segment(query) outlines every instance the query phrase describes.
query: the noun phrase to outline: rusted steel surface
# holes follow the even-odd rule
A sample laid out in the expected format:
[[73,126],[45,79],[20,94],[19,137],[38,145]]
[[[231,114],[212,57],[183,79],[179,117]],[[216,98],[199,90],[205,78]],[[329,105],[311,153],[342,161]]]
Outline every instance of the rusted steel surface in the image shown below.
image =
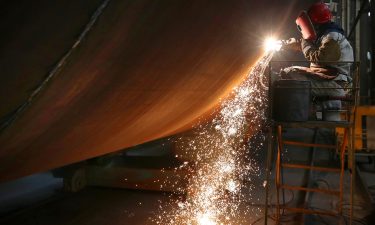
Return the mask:
[[[111,0],[101,16],[62,69],[48,84],[19,117],[0,133],[0,182],[46,170],[118,150],[189,129],[198,118],[208,114],[218,103],[244,76],[262,53],[262,39],[271,33],[278,34],[283,30],[295,30],[293,20],[302,6],[297,7],[295,1],[253,1],[179,0],[153,1],[149,0],[129,1]],[[53,67],[70,48],[102,1],[65,1],[53,2],[44,0],[35,2],[25,1],[2,2],[0,18],[1,35],[0,40],[1,92],[1,118],[3,122],[22,104]],[[283,32],[287,38],[291,33]]]

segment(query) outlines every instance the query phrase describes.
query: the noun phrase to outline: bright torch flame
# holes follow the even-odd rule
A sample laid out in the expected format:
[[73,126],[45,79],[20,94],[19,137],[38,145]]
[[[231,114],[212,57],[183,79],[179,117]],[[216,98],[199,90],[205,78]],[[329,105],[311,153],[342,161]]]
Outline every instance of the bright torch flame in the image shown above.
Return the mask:
[[271,37],[270,37],[266,39],[264,43],[264,47],[266,52],[274,51],[278,51],[280,50],[282,46],[282,42],[279,40],[277,40]]

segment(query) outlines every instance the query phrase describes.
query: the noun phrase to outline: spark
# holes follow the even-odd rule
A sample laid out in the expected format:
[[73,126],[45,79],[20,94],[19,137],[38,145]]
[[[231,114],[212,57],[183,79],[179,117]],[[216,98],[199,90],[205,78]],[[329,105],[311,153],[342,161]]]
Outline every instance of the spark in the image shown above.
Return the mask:
[[230,136],[235,136],[236,132],[237,132],[236,128],[232,127],[230,129],[229,127],[228,134]]
[[220,167],[220,172],[223,173],[230,173],[234,171],[234,168],[232,164],[224,162],[225,163],[219,163]]
[[247,97],[250,93],[248,89],[246,88],[242,88],[244,89],[240,89],[239,94],[240,97],[242,98]]
[[227,187],[228,191],[233,192],[235,192],[237,188],[237,186],[238,186],[234,180],[230,180],[227,185]]
[[[257,62],[248,74],[243,83],[233,89],[234,97],[222,100],[220,109],[211,121],[195,126],[195,136],[185,143],[186,154],[196,153],[195,163],[183,164],[187,166],[195,164],[195,173],[189,179],[186,200],[178,200],[174,203],[178,206],[171,212],[164,211],[155,224],[184,225],[229,225],[238,224],[239,219],[245,222],[245,218],[241,217],[240,205],[244,200],[249,201],[250,196],[244,194],[240,190],[244,188],[242,180],[252,175],[259,175],[258,170],[253,159],[249,158],[248,146],[241,141],[250,129],[258,129],[262,127],[266,117],[267,99],[268,93],[264,83],[268,81],[264,74],[265,69],[272,57],[273,52],[269,52]],[[250,144],[258,148],[262,145],[258,142]],[[250,214],[247,210],[242,216]]]
[[217,223],[213,221],[209,214],[202,214],[204,215],[199,215],[198,218],[198,225],[216,225]]

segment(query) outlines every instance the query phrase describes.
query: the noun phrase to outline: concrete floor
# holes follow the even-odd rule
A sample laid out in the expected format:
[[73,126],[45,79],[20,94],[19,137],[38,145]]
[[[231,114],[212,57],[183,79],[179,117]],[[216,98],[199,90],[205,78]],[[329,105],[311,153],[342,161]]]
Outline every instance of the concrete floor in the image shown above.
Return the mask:
[[[0,220],[0,224],[5,225],[48,225],[52,224],[59,225],[124,225],[128,224],[135,225],[149,225],[154,224],[153,219],[157,218],[160,206],[167,210],[177,206],[174,202],[184,196],[180,195],[172,195],[169,193],[109,188],[88,187],[77,193],[63,193],[60,188],[54,190],[54,194],[50,195],[45,192],[45,195],[26,204],[21,203],[24,196],[13,197],[13,204],[18,204],[20,208],[16,208],[8,213],[4,211]],[[259,205],[261,200],[258,201],[249,201],[240,207],[253,208],[246,223],[254,221],[263,216]],[[255,205],[250,207],[250,203]],[[40,191],[34,190],[35,193]],[[33,191],[28,194],[32,195]]]
[[89,187],[79,193],[73,194],[65,194],[61,193],[56,195],[55,198],[41,205],[31,207],[20,213],[16,213],[7,217],[1,224],[45,225],[49,224],[74,225],[112,224],[113,225],[133,224],[135,225],[152,224],[151,218],[154,216],[158,208],[159,200],[167,200],[167,197],[159,193],[145,192],[116,189],[97,188]]
[[[77,193],[63,193],[62,188],[62,183],[61,179],[52,178],[49,173],[36,175],[0,185],[0,225],[48,225],[52,224],[63,225],[124,225],[128,224],[135,225],[147,225],[155,224],[152,219],[157,217],[160,207],[163,206],[163,210],[167,210],[177,207],[175,203],[166,204],[183,197],[160,192],[107,188],[89,187]],[[255,157],[261,172],[249,178],[248,184],[244,190],[248,200],[241,205],[241,210],[246,208],[249,213],[243,216],[246,220],[238,224],[264,224],[264,213],[265,191],[263,184],[265,177],[264,170],[265,166],[266,150],[262,149],[257,152],[252,152],[253,157]],[[373,206],[362,197],[363,193],[357,188],[355,212],[356,219],[353,224],[375,224],[373,219],[365,217],[371,214]],[[338,176],[324,173],[313,173],[312,178],[316,187],[334,189],[338,187]],[[335,209],[337,205],[337,199],[323,195],[314,194],[309,197],[310,201],[309,208]],[[298,148],[288,147],[283,155],[283,160],[291,162],[299,162],[307,159],[308,151],[304,151]],[[292,169],[284,169],[284,182],[293,185],[298,185],[302,183],[305,175],[303,171]],[[272,172],[270,181],[271,185],[269,200],[270,205],[269,212],[268,224],[275,224],[273,219],[275,211],[276,197],[274,183],[274,175]],[[308,216],[303,218],[305,223],[309,225],[322,224],[338,224],[337,218],[327,217]],[[289,130],[284,133],[285,138],[312,140],[312,130]],[[300,204],[306,196],[295,191],[285,191],[285,203],[291,206]],[[315,158],[320,162],[328,162],[333,165],[335,161],[335,156],[323,150],[316,152]],[[286,212],[282,217],[283,224],[301,224],[301,217],[296,214]],[[328,132],[319,132],[318,141],[326,142],[330,140]],[[374,174],[366,173],[366,178],[373,186]],[[346,205],[343,212],[348,213]],[[348,194],[344,198],[348,203]],[[346,183],[346,189],[349,183],[347,178]]]

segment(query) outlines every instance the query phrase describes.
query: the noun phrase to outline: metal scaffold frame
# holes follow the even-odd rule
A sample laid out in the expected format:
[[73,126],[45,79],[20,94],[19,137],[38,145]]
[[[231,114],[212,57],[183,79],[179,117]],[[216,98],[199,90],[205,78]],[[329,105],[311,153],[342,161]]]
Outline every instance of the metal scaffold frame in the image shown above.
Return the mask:
[[[350,176],[350,184],[349,221],[352,225],[353,215],[354,189],[355,173],[355,140],[356,114],[359,97],[359,63],[352,63],[353,67],[351,71],[351,75],[353,79],[353,86],[344,88],[348,94],[342,101],[346,103],[346,110],[341,111],[341,121],[335,121],[312,120],[295,122],[283,121],[277,121],[273,116],[273,91],[271,81],[272,65],[275,61],[271,61],[269,65],[269,114],[270,122],[268,134],[268,149],[266,165],[266,181],[265,224],[267,224],[269,201],[269,194],[270,190],[269,185],[273,159],[275,160],[275,167],[276,205],[275,203],[276,212],[274,217],[276,224],[280,224],[281,218],[284,212],[288,211],[301,214],[311,214],[337,217],[340,225],[343,220],[343,204],[344,190],[345,164],[346,154],[348,161],[348,169]],[[313,156],[308,164],[284,163],[282,157],[286,145],[292,145],[305,148],[308,147],[313,149],[318,148],[334,150],[339,157],[340,164],[339,168],[326,167],[314,165]],[[307,171],[311,174],[313,171],[317,171],[329,173],[339,173],[339,190],[334,190],[301,186],[294,186],[285,184],[283,180],[283,168],[294,169],[302,169]],[[312,208],[306,208],[306,203],[302,206],[292,207],[280,203],[280,195],[285,189],[293,191],[299,191],[307,193],[319,193],[327,195],[337,196],[339,200],[337,210],[333,211],[320,210]],[[335,144],[324,144],[316,143],[315,140],[311,144],[304,141],[296,141],[284,140],[283,134],[283,130],[288,128],[310,128],[315,130],[314,139],[319,128],[329,128],[335,130],[341,129],[341,136],[336,138]],[[278,63],[296,63],[288,61],[276,61]]]

